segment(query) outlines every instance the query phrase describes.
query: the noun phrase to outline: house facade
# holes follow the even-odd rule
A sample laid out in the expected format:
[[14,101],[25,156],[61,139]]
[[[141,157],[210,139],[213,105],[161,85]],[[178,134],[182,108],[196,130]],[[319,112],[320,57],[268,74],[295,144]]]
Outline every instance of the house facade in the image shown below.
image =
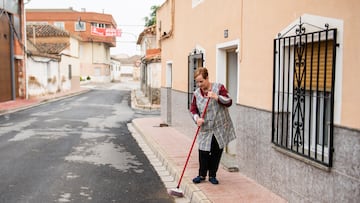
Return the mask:
[[111,69],[110,48],[116,46],[116,36],[120,36],[120,32],[117,28],[116,22],[111,15],[99,13],[82,11],[76,11],[70,8],[71,9],[27,9],[26,14],[27,24],[49,24],[65,30],[81,39],[80,41],[79,52],[80,68],[79,80],[80,82],[80,77],[85,78],[91,78],[91,81],[98,82],[109,82],[111,79],[111,74],[110,67]]
[[119,63],[119,67],[118,71],[112,73],[116,75],[117,80],[123,81],[130,80],[137,81],[139,80],[140,64],[140,56],[138,55],[129,56],[126,54],[119,54],[121,55],[116,55],[112,56],[112,60],[115,61],[117,61]]
[[18,99],[16,98],[22,99],[26,98],[26,77],[25,48],[24,9],[24,0],[4,0],[0,2],[0,62],[1,60],[0,69],[0,102],[3,102]]
[[110,78],[112,82],[115,81],[113,82],[117,81],[121,81],[121,64],[119,60],[114,57],[111,57],[111,76]]
[[356,93],[356,87],[360,86],[360,81],[356,79],[360,72],[356,65],[360,63],[358,44],[360,40],[357,36],[360,31],[359,15],[360,2],[353,0],[341,1],[337,0],[301,1],[273,0],[230,0],[226,1],[204,0],[168,0],[157,10],[157,40],[161,49],[161,119],[183,133],[192,136],[196,129],[189,113],[189,106],[195,86],[193,72],[197,67],[204,66],[208,68],[210,81],[224,83],[234,101],[229,110],[236,129],[237,139],[225,148],[222,164],[229,169],[235,169],[291,202],[360,202],[360,106],[355,104],[360,103],[360,94]]
[[80,77],[79,42],[80,38],[72,35],[66,31],[58,28],[52,25],[44,24],[35,24],[31,25],[27,25],[27,67],[28,89],[28,97],[33,97],[73,90],[80,88]]
[[137,41],[137,44],[140,45],[141,51],[141,63],[140,72],[142,80],[140,82],[141,89],[144,93],[144,95],[148,97],[151,104],[160,104],[161,70],[161,50],[159,47],[158,41],[156,39],[156,25],[152,25],[144,29],[140,34]]

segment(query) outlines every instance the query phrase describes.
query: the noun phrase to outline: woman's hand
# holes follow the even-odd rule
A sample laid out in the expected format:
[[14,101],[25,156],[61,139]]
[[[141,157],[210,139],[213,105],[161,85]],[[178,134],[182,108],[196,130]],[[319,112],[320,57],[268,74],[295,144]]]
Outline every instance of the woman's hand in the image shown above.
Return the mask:
[[196,122],[197,126],[201,126],[204,122],[204,119],[202,118],[198,118]]
[[218,95],[215,93],[211,91],[209,91],[205,97],[215,99],[217,102],[218,100]]

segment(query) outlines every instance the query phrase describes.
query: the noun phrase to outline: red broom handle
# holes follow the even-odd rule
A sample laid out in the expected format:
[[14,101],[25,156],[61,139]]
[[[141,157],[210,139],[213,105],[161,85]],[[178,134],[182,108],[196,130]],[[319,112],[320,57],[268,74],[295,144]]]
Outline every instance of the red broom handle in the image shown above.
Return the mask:
[[[202,126],[198,126],[196,133],[194,138],[190,149],[184,166],[183,170],[178,183],[177,188],[179,188],[184,174],[186,168],[191,154],[193,148],[198,134],[201,127]],[[201,116],[201,118],[204,118],[206,113],[207,109],[210,99],[211,98],[208,98],[205,108]]]

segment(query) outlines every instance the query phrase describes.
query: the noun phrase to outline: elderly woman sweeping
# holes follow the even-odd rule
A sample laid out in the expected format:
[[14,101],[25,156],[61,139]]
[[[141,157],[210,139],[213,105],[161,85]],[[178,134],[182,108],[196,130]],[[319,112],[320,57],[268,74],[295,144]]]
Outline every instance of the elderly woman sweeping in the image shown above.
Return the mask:
[[[199,183],[205,180],[208,174],[209,178],[208,180],[213,184],[220,184],[216,176],[224,147],[231,141],[236,138],[232,121],[229,114],[228,109],[232,104],[232,100],[223,84],[217,83],[211,83],[209,80],[208,71],[205,67],[200,67],[195,71],[194,76],[198,88],[194,92],[190,110],[192,117],[197,125],[201,127],[198,138],[199,156],[199,168],[198,175],[193,180],[194,183]],[[205,110],[206,112],[204,118],[200,117]],[[210,100],[208,104],[207,103],[208,98]]]

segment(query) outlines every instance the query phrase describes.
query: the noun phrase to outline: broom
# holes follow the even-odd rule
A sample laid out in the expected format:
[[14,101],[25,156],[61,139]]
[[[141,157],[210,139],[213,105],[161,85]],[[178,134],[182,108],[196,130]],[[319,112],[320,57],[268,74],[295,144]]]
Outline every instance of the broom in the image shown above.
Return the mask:
[[[180,189],[180,185],[186,168],[191,154],[193,148],[199,132],[201,126],[198,126],[197,130],[195,135],[190,149],[188,155],[183,169],[179,180],[176,188],[174,189],[169,190],[169,194],[173,196],[182,197],[184,196],[184,194],[182,190]],[[205,108],[201,116],[201,118],[204,118],[206,113],[207,108],[210,100],[210,98],[208,98]]]

